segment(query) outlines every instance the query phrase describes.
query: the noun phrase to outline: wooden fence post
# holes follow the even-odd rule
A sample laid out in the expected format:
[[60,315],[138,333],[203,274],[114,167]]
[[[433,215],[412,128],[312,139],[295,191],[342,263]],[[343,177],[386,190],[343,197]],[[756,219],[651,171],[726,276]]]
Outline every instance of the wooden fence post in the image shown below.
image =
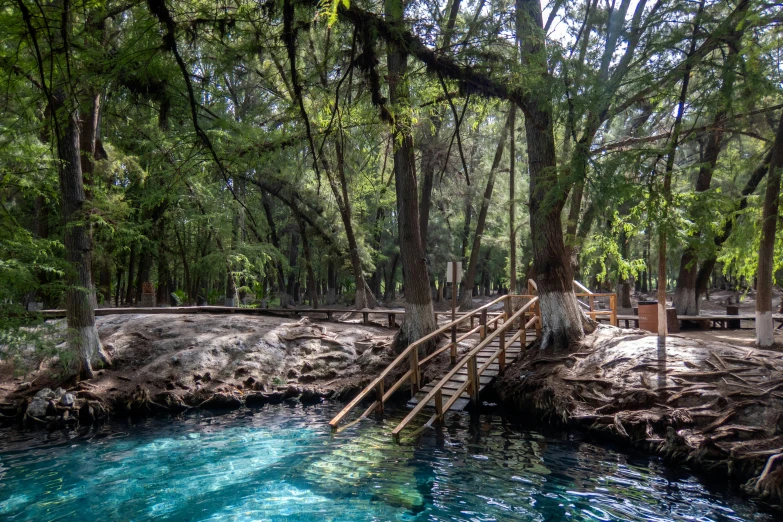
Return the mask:
[[474,355],[468,359],[468,377],[470,384],[469,389],[471,400],[477,406],[479,403],[480,385],[478,373],[476,356]]
[[378,413],[383,413],[384,409],[383,399],[384,393],[384,383],[382,379],[378,384],[376,388],[377,398],[378,404],[375,411]]
[[506,349],[506,331],[503,331],[499,337],[499,343],[500,351],[498,359],[499,368],[499,372],[503,373],[505,369]]
[[416,347],[411,351],[410,358],[410,364],[411,374],[410,378],[411,384],[411,398],[418,392],[420,385],[420,373],[419,368],[418,347]]

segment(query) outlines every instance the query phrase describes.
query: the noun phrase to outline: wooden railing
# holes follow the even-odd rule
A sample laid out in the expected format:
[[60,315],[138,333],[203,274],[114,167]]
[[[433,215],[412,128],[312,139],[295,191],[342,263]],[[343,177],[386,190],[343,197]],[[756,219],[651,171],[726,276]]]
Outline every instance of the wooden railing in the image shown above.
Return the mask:
[[[420,412],[430,401],[434,400],[436,412],[425,425],[430,425],[434,422],[443,418],[444,413],[459,399],[462,394],[467,391],[474,403],[478,403],[480,387],[480,377],[497,358],[501,373],[505,368],[505,360],[506,346],[518,340],[524,350],[526,339],[526,331],[539,322],[539,317],[534,314],[510,339],[506,340],[506,332],[512,328],[515,321],[519,319],[523,320],[537,306],[538,298],[530,295],[530,301],[523,306],[512,315],[490,335],[484,337],[482,341],[462,358],[432,389],[408,414],[395,428],[392,432],[392,436],[398,441],[400,433]],[[467,369],[468,379],[461,384],[448,401],[444,405],[442,389],[463,367]],[[477,358],[478,354],[492,342],[497,336],[499,341],[499,346],[482,365],[478,367]]]
[[[457,350],[457,344],[468,337],[478,332],[482,340],[485,338],[487,329],[493,325],[496,331],[500,322],[505,320],[507,316],[505,311],[491,319],[487,319],[489,309],[498,303],[506,301],[510,296],[506,295],[498,298],[474,310],[468,312],[413,343],[403,350],[391,364],[386,368],[328,423],[334,431],[348,413],[352,410],[371,393],[375,391],[375,400],[362,414],[359,418],[364,418],[374,411],[382,412],[386,401],[401,387],[409,381],[411,389],[411,396],[418,392],[420,385],[421,367],[432,360],[436,356],[449,349],[452,363],[456,362]],[[450,332],[452,341],[420,360],[418,351],[421,346],[434,341],[440,336]],[[395,369],[407,360],[410,368],[386,390],[384,384],[385,378]],[[457,336],[458,327],[469,322],[470,326],[469,330],[461,336]],[[479,325],[475,326],[475,317],[479,317]]]
[[[376,398],[357,420],[367,417],[374,411],[383,413],[384,405],[406,382],[410,384],[411,397],[421,389],[421,367],[449,349],[453,367],[401,423],[392,433],[396,436],[426,404],[435,399],[436,413],[428,424],[441,417],[467,389],[476,401],[480,388],[480,376],[497,358],[501,371],[505,368],[505,347],[518,340],[524,349],[527,330],[535,329],[537,339],[541,337],[542,322],[536,282],[528,280],[528,295],[505,295],[461,316],[408,346],[405,350],[331,420],[329,424],[334,431],[349,413],[373,392]],[[588,302],[584,303],[585,313],[592,318],[608,317],[612,325],[617,325],[616,294],[594,294],[575,280],[575,288],[586,292],[574,293],[578,297],[587,297]],[[468,369],[468,378],[446,404],[442,404],[442,386],[464,366]],[[419,348],[446,333],[451,333],[451,341],[419,361]],[[457,363],[456,359],[458,343],[479,332],[481,342]],[[499,348],[479,369],[476,364],[476,355],[494,339],[499,336]],[[409,367],[389,388],[385,389],[385,379],[397,368],[404,364],[407,359]],[[595,298],[610,297],[610,310],[595,310]],[[488,321],[488,311],[492,306],[504,302],[504,311]],[[505,334],[518,320],[520,329],[507,341]],[[466,332],[457,337],[458,326],[469,323],[470,327]],[[524,299],[528,301],[516,311],[514,304]],[[494,325],[494,331],[488,335],[488,329]],[[479,325],[475,326],[475,318],[479,317]]]
[[[583,309],[584,313],[596,321],[600,317],[607,318],[611,325],[615,326],[619,325],[617,314],[617,305],[616,294],[612,293],[594,293],[578,281],[574,280],[573,283],[575,295],[579,304]],[[596,310],[595,302],[596,298],[604,298],[609,297],[609,309],[605,310]],[[586,298],[587,302],[579,298]]]

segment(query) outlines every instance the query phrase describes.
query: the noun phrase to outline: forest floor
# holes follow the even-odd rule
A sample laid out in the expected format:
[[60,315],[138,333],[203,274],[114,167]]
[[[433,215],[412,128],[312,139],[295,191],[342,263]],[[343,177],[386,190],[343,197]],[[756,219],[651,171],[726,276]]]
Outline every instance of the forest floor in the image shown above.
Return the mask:
[[690,332],[669,337],[663,342],[648,332],[602,326],[574,350],[556,353],[531,350],[520,360],[512,364],[495,386],[501,399],[523,413],[556,425],[582,429],[595,436],[631,445],[659,455],[675,465],[687,465],[695,471],[708,473],[711,479],[724,478],[742,487],[746,494],[783,507],[783,351],[752,348],[745,339],[735,343],[737,331]]
[[[382,327],[333,322],[311,322],[307,317],[299,321],[277,317],[232,315],[109,315],[97,318],[98,333],[113,365],[98,371],[93,379],[77,383],[59,377],[57,359],[44,360],[38,369],[23,376],[15,376],[12,361],[0,361],[0,412],[3,416],[17,418],[26,411],[25,420],[34,423],[38,421],[56,426],[66,421],[75,422],[76,415],[87,421],[115,412],[181,411],[190,407],[227,408],[298,398],[302,401],[316,402],[325,397],[338,399],[364,385],[387,365],[393,355],[389,349],[394,331]],[[59,321],[58,335],[62,335],[65,322]]]

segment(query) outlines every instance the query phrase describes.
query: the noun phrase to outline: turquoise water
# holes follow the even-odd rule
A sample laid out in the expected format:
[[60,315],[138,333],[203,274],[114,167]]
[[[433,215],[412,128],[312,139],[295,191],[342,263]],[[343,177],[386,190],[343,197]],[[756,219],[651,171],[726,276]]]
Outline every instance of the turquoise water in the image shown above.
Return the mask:
[[450,414],[445,429],[424,431],[416,443],[393,444],[388,436],[396,416],[384,421],[366,420],[333,437],[326,424],[340,406],[328,404],[305,408],[300,405],[280,405],[219,415],[195,414],[179,419],[158,418],[134,424],[117,422],[89,432],[23,433],[10,429],[0,431],[0,520],[62,521],[215,520],[313,521],[536,520],[775,520],[775,516],[759,514],[752,503],[710,491],[691,475],[663,467],[656,459],[622,454],[586,442],[514,428],[499,417],[483,416],[472,423],[466,414]]

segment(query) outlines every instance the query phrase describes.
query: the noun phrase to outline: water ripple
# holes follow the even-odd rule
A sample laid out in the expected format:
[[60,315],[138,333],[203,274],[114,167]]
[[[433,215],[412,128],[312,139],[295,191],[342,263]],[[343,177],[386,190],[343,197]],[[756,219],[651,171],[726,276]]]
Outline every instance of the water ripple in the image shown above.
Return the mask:
[[514,428],[501,418],[485,416],[473,425],[467,415],[450,413],[447,427],[425,431],[415,443],[394,444],[388,435],[400,414],[382,421],[364,421],[335,436],[331,435],[326,424],[340,405],[324,405],[308,408],[280,405],[222,415],[196,414],[175,420],[155,419],[136,424],[116,423],[93,431],[49,434],[0,430],[0,519],[18,521],[164,520],[297,521],[475,521],[625,520],[632,521],[703,520],[707,521],[774,520],[772,516],[759,513],[753,504],[707,489],[691,475],[662,466],[657,459],[629,456],[567,436],[549,436]]

